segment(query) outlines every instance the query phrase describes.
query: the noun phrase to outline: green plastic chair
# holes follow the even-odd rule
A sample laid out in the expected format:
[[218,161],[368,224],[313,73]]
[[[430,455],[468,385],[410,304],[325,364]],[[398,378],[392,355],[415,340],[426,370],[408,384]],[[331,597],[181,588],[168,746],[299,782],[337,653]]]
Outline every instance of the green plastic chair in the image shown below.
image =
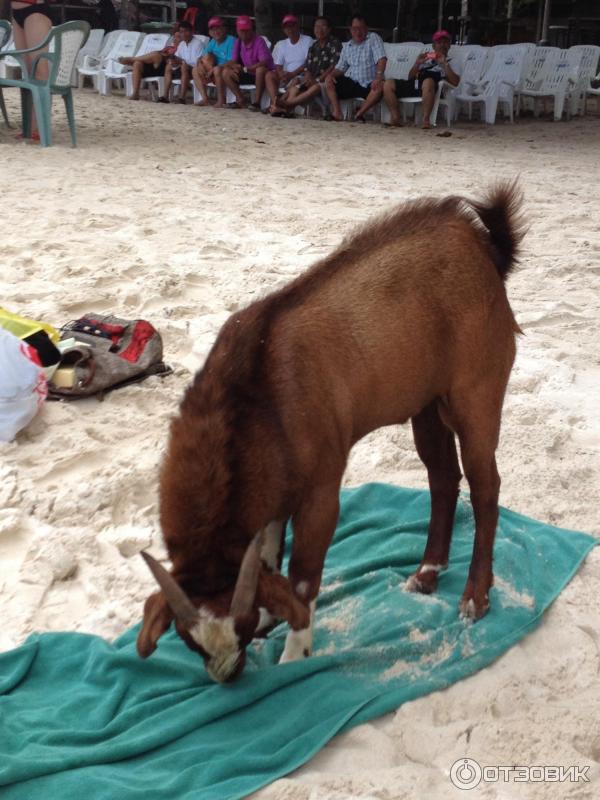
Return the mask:
[[[0,19],[0,51],[9,41],[12,34],[12,27],[10,22],[6,20]],[[0,86],[0,110],[7,126],[7,127],[11,128],[9,121],[2,91]]]
[[[45,39],[33,48],[2,52],[0,58],[12,56],[20,63],[22,74],[20,79],[0,78],[0,93],[3,86],[20,88],[21,94],[21,103],[23,134],[25,138],[31,138],[32,108],[35,109],[41,144],[46,147],[52,144],[51,111],[52,95],[59,94],[64,100],[73,147],[76,147],[75,121],[71,85],[71,75],[78,51],[89,37],[90,25],[84,21],[72,21],[52,28]],[[48,79],[42,81],[30,76],[35,74],[38,63],[42,58],[50,62]],[[29,72],[24,55],[37,52],[42,48],[48,46],[49,50],[38,54],[33,61]]]

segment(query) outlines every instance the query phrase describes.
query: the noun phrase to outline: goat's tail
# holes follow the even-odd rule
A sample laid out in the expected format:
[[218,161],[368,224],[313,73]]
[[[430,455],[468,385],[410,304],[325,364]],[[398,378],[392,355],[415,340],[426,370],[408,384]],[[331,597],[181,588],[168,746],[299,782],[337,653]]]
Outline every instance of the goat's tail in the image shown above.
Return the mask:
[[499,184],[492,188],[482,202],[466,201],[471,208],[476,212],[488,233],[492,258],[500,277],[505,280],[516,264],[521,242],[526,232],[526,227],[522,214],[523,195],[516,180]]

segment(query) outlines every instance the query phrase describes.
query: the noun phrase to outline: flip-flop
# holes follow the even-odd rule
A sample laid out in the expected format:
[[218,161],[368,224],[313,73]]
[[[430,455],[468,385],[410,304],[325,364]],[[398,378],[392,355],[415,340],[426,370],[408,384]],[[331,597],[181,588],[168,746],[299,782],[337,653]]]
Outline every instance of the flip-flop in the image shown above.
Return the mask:
[[14,138],[18,141],[24,141],[40,142],[40,136],[38,132],[33,132],[29,137],[25,137],[23,133],[16,134]]

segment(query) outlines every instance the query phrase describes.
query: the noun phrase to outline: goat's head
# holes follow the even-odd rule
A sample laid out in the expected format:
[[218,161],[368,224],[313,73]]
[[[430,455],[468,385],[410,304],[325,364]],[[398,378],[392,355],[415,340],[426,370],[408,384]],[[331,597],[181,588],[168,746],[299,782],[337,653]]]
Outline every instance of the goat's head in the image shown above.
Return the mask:
[[174,618],[178,633],[190,649],[200,653],[204,659],[208,673],[217,682],[233,681],[241,672],[245,663],[245,649],[254,636],[259,624],[259,614],[256,597],[261,564],[261,551],[264,537],[261,531],[250,543],[243,558],[234,590],[209,598],[201,598],[200,603],[192,601],[169,572],[147,553],[142,554],[162,590],[150,596],[145,604],[143,625],[137,640],[138,653],[145,658],[154,651],[159,637],[164,633]]

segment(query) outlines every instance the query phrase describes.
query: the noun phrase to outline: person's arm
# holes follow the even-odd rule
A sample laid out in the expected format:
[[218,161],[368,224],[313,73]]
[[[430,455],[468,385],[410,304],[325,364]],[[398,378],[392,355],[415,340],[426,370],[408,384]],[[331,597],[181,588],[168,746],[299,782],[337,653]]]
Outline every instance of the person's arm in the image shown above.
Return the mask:
[[457,86],[460,81],[460,76],[454,72],[448,61],[446,57],[442,55],[437,58],[438,63],[444,68],[446,74],[444,79],[453,86]]
[[334,81],[338,77],[343,76],[349,66],[349,63],[346,57],[346,49],[343,45],[339,59],[337,63],[330,74]]
[[387,62],[387,59],[384,54],[377,62],[376,67],[376,72],[375,77],[371,84],[371,88],[376,91],[382,87],[383,83],[385,70]]
[[271,54],[263,38],[259,36],[259,43],[256,52],[259,59],[257,62],[245,68],[249,71],[255,71],[257,67],[262,66],[268,67],[272,62]]
[[231,59],[224,64],[223,67],[233,67],[241,69],[240,56],[240,40],[236,38],[235,43],[234,41],[231,57]]
[[413,79],[416,78],[420,70],[421,65],[428,59],[427,53],[421,53],[417,58],[413,66],[409,72],[409,79]]

